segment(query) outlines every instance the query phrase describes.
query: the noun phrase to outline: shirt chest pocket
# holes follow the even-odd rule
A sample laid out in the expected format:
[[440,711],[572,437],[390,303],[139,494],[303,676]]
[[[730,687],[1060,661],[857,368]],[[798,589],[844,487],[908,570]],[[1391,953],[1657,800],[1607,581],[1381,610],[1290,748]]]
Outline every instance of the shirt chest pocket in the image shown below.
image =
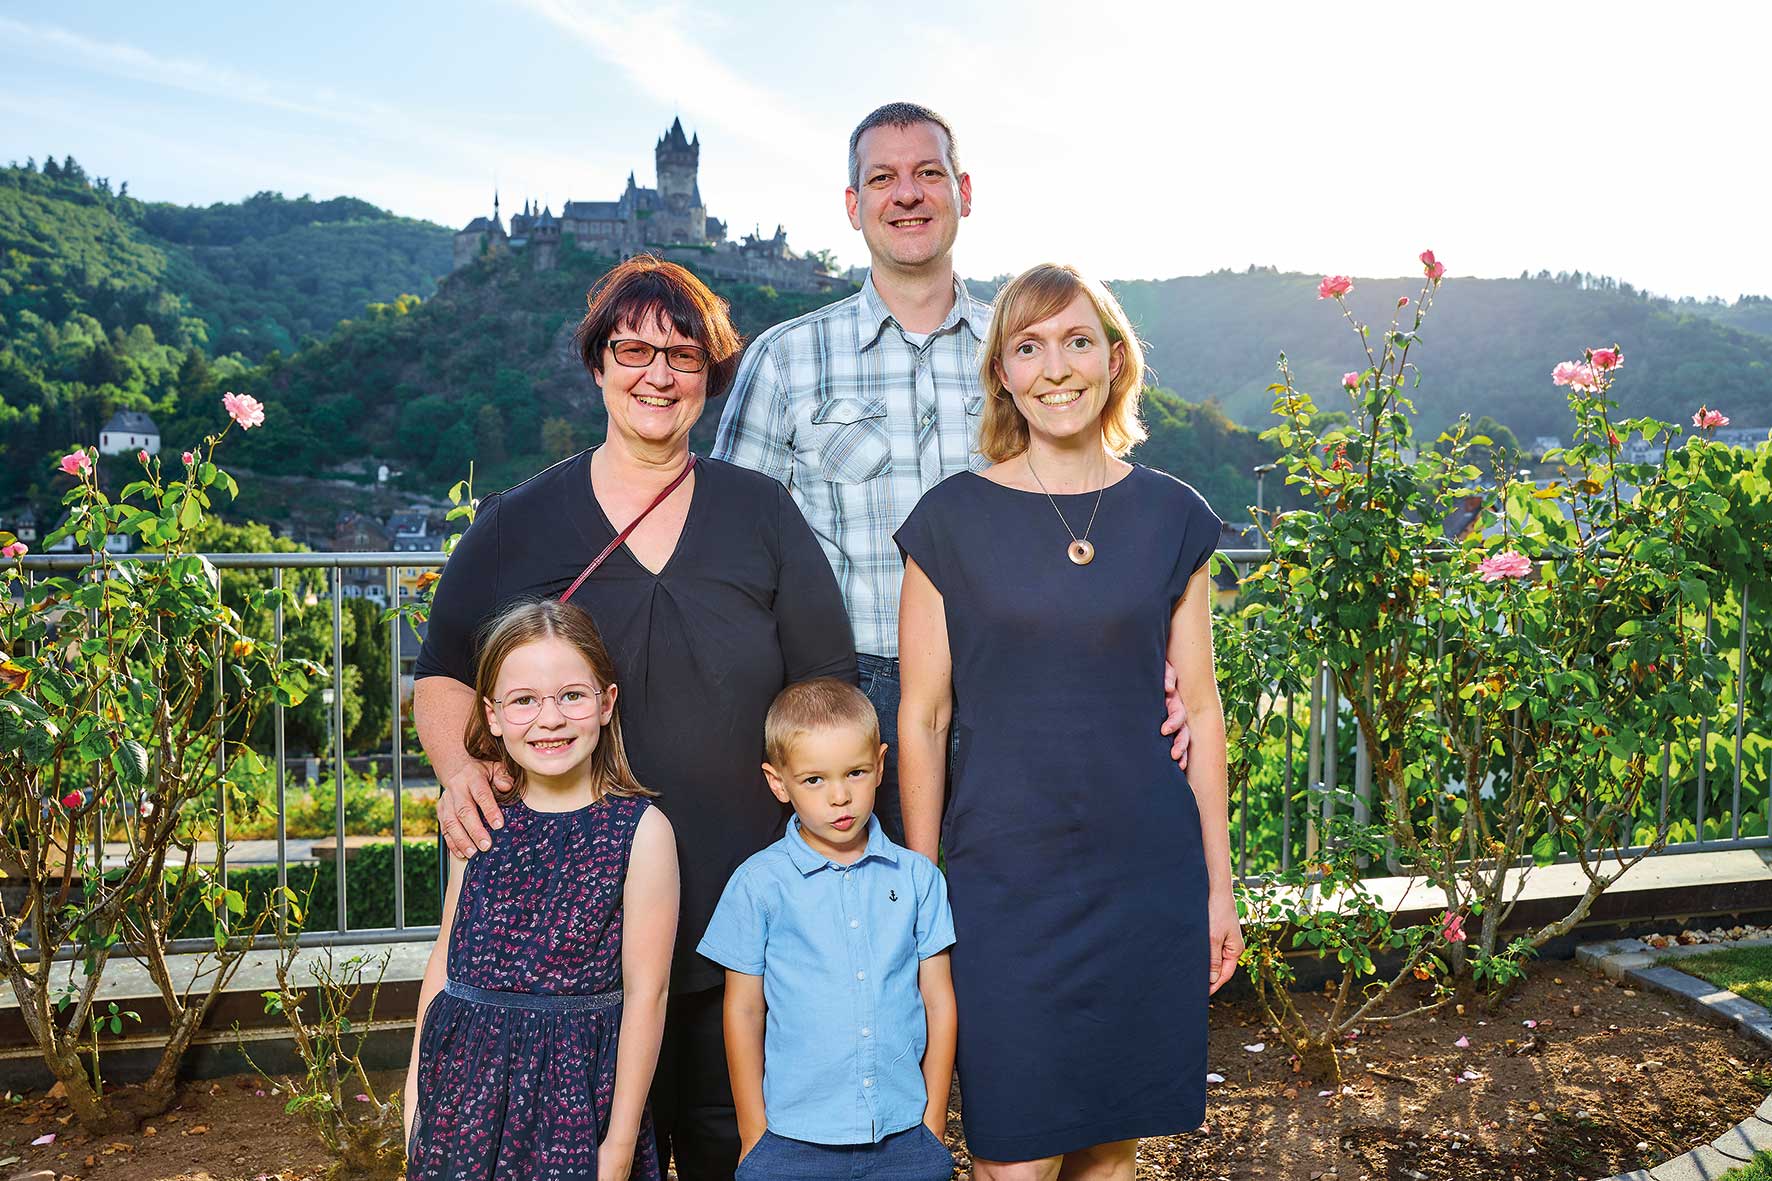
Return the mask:
[[813,410],[808,433],[820,475],[824,480],[838,484],[858,484],[872,480],[886,473],[891,463],[891,444],[885,400],[836,398],[818,404]]

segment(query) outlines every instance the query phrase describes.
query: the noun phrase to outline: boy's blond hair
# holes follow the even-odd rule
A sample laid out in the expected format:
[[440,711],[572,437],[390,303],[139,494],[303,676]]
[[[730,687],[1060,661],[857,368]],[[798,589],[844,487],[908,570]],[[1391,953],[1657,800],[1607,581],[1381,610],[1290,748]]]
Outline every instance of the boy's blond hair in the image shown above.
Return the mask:
[[827,677],[791,684],[779,693],[766,715],[764,734],[766,760],[772,767],[783,768],[796,740],[809,732],[837,727],[852,727],[866,732],[870,749],[880,744],[880,729],[877,713],[872,703],[854,684]]

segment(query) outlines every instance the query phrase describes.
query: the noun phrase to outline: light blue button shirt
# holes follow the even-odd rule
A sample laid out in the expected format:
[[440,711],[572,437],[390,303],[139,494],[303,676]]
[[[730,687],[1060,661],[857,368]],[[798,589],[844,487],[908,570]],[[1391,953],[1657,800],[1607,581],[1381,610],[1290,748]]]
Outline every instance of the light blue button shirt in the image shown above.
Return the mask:
[[751,857],[733,873],[697,951],[737,973],[762,976],[766,1010],[764,1091],[767,1125],[777,1135],[820,1144],[870,1144],[922,1122],[927,1098],[921,1066],[928,1031],[918,980],[919,962],[953,944],[955,938],[944,878],[933,862],[890,841],[872,816],[864,856],[848,867],[831,862],[807,845],[796,816],[784,837]]

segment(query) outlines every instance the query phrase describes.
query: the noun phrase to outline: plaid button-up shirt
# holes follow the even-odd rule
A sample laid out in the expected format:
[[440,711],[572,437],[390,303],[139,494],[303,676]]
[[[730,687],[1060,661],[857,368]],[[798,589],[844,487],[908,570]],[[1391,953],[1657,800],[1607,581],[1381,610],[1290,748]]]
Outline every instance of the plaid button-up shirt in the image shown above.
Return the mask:
[[892,536],[924,493],[951,474],[988,465],[975,452],[984,394],[977,373],[979,347],[988,329],[990,306],[973,298],[957,279],[954,306],[941,325],[918,346],[909,340],[874,288],[870,276],[859,293],[766,331],[749,347],[734,381],[712,455],[771,476],[787,486],[832,564],[851,618],[857,652],[888,657],[897,656],[897,621],[903,566]]

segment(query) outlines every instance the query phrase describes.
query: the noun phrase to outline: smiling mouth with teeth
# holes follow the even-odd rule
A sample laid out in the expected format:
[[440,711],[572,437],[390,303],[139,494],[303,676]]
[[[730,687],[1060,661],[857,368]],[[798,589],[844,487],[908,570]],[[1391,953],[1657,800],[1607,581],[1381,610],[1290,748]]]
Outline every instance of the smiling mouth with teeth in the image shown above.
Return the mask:
[[667,408],[675,404],[676,399],[657,396],[652,396],[636,394],[635,399],[644,405],[657,408]]
[[1036,399],[1046,406],[1061,406],[1068,405],[1082,397],[1082,391],[1059,390],[1040,396]]
[[573,743],[574,739],[568,738],[544,740],[531,742],[530,746],[537,751],[548,752],[553,752],[565,749]]
[[920,218],[900,219],[894,220],[889,223],[896,228],[919,228],[927,223],[932,219],[925,217]]

